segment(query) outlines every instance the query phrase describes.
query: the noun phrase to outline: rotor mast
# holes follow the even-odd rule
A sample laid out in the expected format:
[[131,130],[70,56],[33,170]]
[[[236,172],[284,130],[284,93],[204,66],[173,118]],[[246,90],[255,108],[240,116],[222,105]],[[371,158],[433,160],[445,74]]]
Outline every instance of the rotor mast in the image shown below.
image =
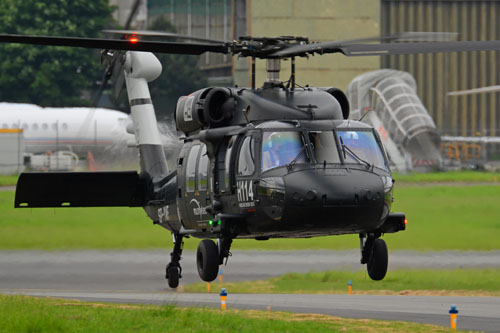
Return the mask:
[[281,84],[280,77],[280,68],[281,62],[279,58],[270,58],[266,59],[266,66],[267,76],[266,83],[274,85],[278,85]]

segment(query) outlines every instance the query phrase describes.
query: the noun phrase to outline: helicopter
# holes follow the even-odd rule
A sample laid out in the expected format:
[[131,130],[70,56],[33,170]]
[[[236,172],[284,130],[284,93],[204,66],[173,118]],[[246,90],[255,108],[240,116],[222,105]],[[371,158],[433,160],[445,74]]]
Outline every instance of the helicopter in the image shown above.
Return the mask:
[[[130,33],[123,39],[108,39],[0,34],[0,42],[94,48],[102,49],[101,62],[119,64],[124,75],[131,111],[132,125],[128,129],[135,137],[140,154],[141,171],[103,172],[21,173],[16,189],[15,207],[96,207],[117,206],[142,207],[152,221],[171,232],[174,245],[165,274],[169,287],[176,288],[182,275],[181,260],[184,237],[201,238],[196,254],[197,269],[201,280],[209,282],[216,279],[220,265],[227,263],[233,239],[301,238],[358,233],[360,240],[361,264],[366,264],[370,279],[382,281],[388,270],[388,248],[381,235],[405,230],[407,221],[404,213],[390,212],[394,194],[394,183],[387,155],[376,130],[362,122],[349,119],[349,102],[342,90],[332,87],[301,87],[295,83],[295,58],[318,54],[339,53],[349,56],[376,56],[397,54],[495,50],[500,50],[500,41],[426,42],[398,42],[394,36],[379,38],[390,43],[371,44],[371,38],[317,43],[303,37],[242,37],[234,41],[195,40],[188,42],[174,42],[141,40],[138,33]],[[152,52],[196,55],[211,52],[251,58],[251,87],[208,87],[179,98],[175,113],[176,128],[183,133],[183,146],[176,160],[176,169],[169,170],[160,138],[148,84],[161,74],[161,64]],[[266,60],[267,79],[262,87],[255,88],[255,59]],[[280,80],[280,61],[290,59],[291,77],[286,83]]]

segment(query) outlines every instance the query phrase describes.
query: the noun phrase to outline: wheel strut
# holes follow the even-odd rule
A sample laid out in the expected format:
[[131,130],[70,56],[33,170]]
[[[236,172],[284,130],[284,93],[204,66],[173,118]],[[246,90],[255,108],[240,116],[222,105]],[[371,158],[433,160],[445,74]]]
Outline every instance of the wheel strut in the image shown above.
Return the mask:
[[366,264],[369,262],[372,255],[373,245],[376,238],[378,238],[375,234],[371,233],[370,234],[360,233],[359,235],[360,239],[361,259],[361,264]]
[[171,260],[166,267],[166,273],[165,277],[168,281],[168,283],[171,288],[176,288],[179,283],[179,279],[182,278],[182,269],[180,263],[183,247],[183,235],[176,234],[172,234],[173,238],[174,246],[173,250],[170,254]]
[[228,259],[232,254],[231,255],[230,249],[232,242],[232,238],[225,237],[218,239],[219,255],[219,265],[221,265],[224,263],[224,259],[226,259],[226,265]]

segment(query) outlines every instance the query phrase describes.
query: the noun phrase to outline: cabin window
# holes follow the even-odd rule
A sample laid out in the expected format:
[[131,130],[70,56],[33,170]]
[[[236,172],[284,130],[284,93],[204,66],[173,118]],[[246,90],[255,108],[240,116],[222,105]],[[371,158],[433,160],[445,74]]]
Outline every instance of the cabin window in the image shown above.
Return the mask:
[[299,132],[283,131],[277,132],[263,132],[262,155],[262,162],[261,169],[264,171],[274,168],[286,165],[293,161],[296,163],[305,163],[307,159],[304,143],[302,136]]
[[48,125],[45,123],[42,124],[42,129],[45,130],[49,129],[48,128]]
[[201,191],[206,191],[208,186],[208,168],[209,160],[207,152],[207,149],[206,145],[203,145],[200,156],[198,168],[198,190]]
[[8,124],[4,123],[3,122],[2,128],[4,129],[8,129]]
[[24,130],[28,130],[29,127],[28,124],[24,123],[22,126],[22,127]]
[[226,191],[230,191],[231,182],[230,181],[230,169],[231,163],[230,165],[231,159],[231,153],[234,146],[234,141],[235,143],[236,136],[233,136],[230,140],[226,151],[225,160],[225,187],[224,187]]
[[38,131],[38,125],[39,124],[35,123],[32,125],[32,129],[36,131],[37,129]]
[[340,142],[345,146],[341,147],[344,157],[345,163],[351,163],[371,165],[386,170],[388,169],[383,153],[372,131],[370,130],[338,130],[337,132]]
[[309,134],[309,138],[314,156],[317,163],[340,163],[340,158],[338,150],[337,145],[333,131],[310,131]]
[[253,175],[255,169],[254,148],[254,141],[251,136],[247,136],[242,143],[239,155],[238,161],[238,165],[237,174],[243,176]]
[[186,169],[186,192],[194,192],[195,188],[195,171],[198,154],[200,147],[200,145],[194,145],[191,149],[188,157]]
[[68,128],[68,125],[65,123],[62,124],[62,129],[65,130],[69,129]]

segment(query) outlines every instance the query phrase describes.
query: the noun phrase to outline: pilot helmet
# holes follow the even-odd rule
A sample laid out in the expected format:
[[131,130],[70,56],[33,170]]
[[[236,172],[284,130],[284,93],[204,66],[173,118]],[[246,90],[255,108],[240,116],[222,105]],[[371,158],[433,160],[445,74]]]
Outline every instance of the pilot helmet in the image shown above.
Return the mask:
[[358,137],[359,139],[358,133],[357,133],[353,131],[349,131],[345,133],[344,138],[348,140],[358,140]]

